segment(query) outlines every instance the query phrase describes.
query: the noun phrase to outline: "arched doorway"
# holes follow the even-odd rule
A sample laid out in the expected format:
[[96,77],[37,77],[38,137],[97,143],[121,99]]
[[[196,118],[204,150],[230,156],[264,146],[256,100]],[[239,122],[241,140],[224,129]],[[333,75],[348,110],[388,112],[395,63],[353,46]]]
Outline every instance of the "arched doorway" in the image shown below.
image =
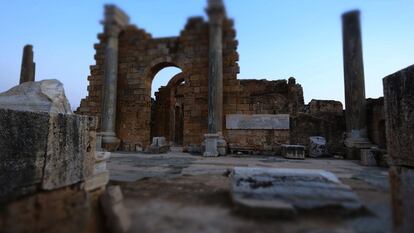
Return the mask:
[[[150,142],[153,137],[165,137],[170,144],[179,146],[183,145],[184,115],[184,98],[185,76],[181,69],[174,65],[167,64],[169,65],[160,69],[154,76],[152,80],[152,88],[150,131]],[[168,80],[168,85],[162,85]]]

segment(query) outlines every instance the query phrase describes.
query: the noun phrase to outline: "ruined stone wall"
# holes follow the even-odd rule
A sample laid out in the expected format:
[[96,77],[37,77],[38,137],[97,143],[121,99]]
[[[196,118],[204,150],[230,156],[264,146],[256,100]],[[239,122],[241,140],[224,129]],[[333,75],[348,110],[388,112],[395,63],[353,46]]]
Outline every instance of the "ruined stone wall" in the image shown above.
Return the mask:
[[384,106],[384,98],[382,97],[377,99],[367,99],[366,107],[367,109],[367,125],[368,135],[371,142],[377,145],[381,148],[386,149],[386,136]]
[[[117,127],[117,135],[122,141],[122,150],[134,150],[138,146],[145,147],[149,145],[151,129],[150,125],[151,119],[151,86],[153,79],[157,72],[166,67],[172,66],[180,68],[185,76],[184,99],[184,144],[200,144],[207,129],[208,63],[209,39],[209,25],[200,17],[190,19],[179,37],[163,38],[153,38],[147,33],[133,26],[128,26],[121,34],[119,40]],[[236,77],[239,70],[238,63],[237,44],[233,21],[226,19],[223,26],[223,51],[224,73],[224,114],[237,111],[238,105],[239,83]],[[78,113],[97,116],[101,115],[103,68],[105,38],[101,35],[99,44],[95,45],[96,53],[96,65],[91,67],[91,74],[89,78],[88,96],[82,100]]]

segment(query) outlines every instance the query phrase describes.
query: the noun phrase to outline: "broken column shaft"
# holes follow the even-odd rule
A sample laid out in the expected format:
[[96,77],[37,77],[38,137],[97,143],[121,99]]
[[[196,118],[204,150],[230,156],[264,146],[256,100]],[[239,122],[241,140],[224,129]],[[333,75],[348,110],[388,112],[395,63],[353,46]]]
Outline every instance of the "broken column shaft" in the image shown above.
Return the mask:
[[[343,14],[342,18],[343,40],[344,77],[345,89],[345,102],[346,108],[345,112],[346,116],[346,126],[347,130],[345,143],[348,148],[358,148],[368,146],[369,142],[367,138],[366,109],[364,74],[363,59],[362,44],[360,24],[360,15],[359,11],[353,11]],[[359,155],[351,155],[354,153],[348,153],[348,157],[354,158]]]
[[23,51],[22,63],[21,65],[20,84],[27,82],[31,82],[35,81],[35,67],[33,51],[33,46],[31,45],[25,45]]
[[129,18],[121,11],[114,6],[110,5],[105,6],[105,17],[104,26],[106,41],[104,68],[104,75],[102,115],[101,131],[103,147],[109,151],[113,151],[118,149],[120,141],[116,136],[116,118],[117,100],[118,54],[118,40],[119,34],[124,26],[128,24]]

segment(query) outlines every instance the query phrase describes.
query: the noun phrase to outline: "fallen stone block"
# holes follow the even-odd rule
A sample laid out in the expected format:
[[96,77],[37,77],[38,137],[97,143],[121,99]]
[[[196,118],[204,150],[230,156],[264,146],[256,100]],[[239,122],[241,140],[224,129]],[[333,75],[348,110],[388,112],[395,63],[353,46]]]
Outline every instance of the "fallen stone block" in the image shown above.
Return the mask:
[[300,145],[282,145],[281,148],[282,156],[288,159],[299,159],[304,160],[305,158],[305,147]]
[[302,211],[315,211],[326,210],[335,213],[344,213],[359,211],[363,207],[356,195],[349,186],[342,184],[335,175],[329,172],[321,170],[264,168],[254,167],[235,167],[231,176],[231,194],[233,201],[238,209],[251,215],[260,215],[291,216]]
[[313,136],[309,138],[309,156],[313,158],[317,158],[322,157],[328,154],[326,143],[326,139],[323,137],[315,136]]
[[169,152],[170,148],[170,147],[167,143],[165,137],[154,137],[152,143],[149,148],[148,152],[151,154],[161,154]]
[[109,186],[106,191],[101,197],[100,202],[103,209],[106,220],[107,226],[112,232],[117,233],[125,233],[130,229],[131,225],[131,219],[129,214],[123,203],[123,197],[122,192],[119,186]]
[[0,93],[0,108],[23,111],[40,112],[60,113],[73,114],[69,102],[66,97],[62,83],[55,79],[50,80],[45,80],[37,82],[26,82],[11,89],[3,93]]

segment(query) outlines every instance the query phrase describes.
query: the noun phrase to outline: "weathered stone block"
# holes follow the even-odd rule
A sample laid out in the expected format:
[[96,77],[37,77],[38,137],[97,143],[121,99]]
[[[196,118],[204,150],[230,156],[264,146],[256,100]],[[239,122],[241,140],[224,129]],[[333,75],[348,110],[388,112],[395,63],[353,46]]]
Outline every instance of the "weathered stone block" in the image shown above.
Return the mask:
[[411,66],[387,77],[383,79],[384,89],[384,97],[387,135],[387,146],[393,165],[414,167],[414,110],[414,66]]
[[[304,210],[308,211],[333,210],[337,213],[342,211],[349,212],[358,211],[363,207],[357,196],[350,187],[341,183],[335,175],[329,172],[321,170],[264,168],[254,167],[235,167],[232,173],[231,194],[233,200],[236,205],[252,214],[292,215],[299,211]],[[266,213],[261,211],[266,209]]]
[[49,128],[49,115],[46,113],[21,112],[12,110],[0,109],[0,187],[0,200],[6,201],[10,198],[16,197],[34,192],[36,184],[41,183],[43,176],[43,167],[45,160],[45,151],[47,147]]
[[165,137],[154,137],[152,143],[149,148],[149,153],[154,154],[159,154],[166,153],[170,150],[170,146],[167,144],[166,139]]
[[390,176],[391,190],[391,195],[393,208],[394,230],[395,233],[409,233],[414,232],[414,210],[414,201],[413,197],[414,191],[414,169],[403,167],[391,167],[389,171]]
[[218,146],[219,136],[218,134],[205,134],[205,142],[204,140],[205,146],[205,150],[203,155],[206,157],[215,157],[219,156]]
[[309,137],[309,156],[315,158],[321,157],[328,154],[326,143],[326,139],[324,137],[314,136],[313,137]]
[[91,117],[75,115],[50,115],[50,121],[47,151],[45,158],[44,175],[43,177],[42,188],[48,190],[59,188],[83,181],[92,175],[95,161],[94,155],[94,151],[96,144],[95,138],[96,122],[95,118]]
[[289,129],[289,114],[279,114],[275,115],[267,114],[247,115],[241,114],[233,114],[235,115],[229,114],[231,115],[226,115],[226,128],[229,129]]
[[300,145],[282,145],[281,148],[282,156],[289,159],[305,159],[305,147]]
[[0,109],[0,161],[1,159],[0,168],[1,172],[0,179],[0,200],[6,200],[19,197],[36,191],[37,187],[48,190],[56,189],[83,181],[93,173],[96,123],[95,118],[83,116],[63,114],[51,114],[43,112],[28,112]]
[[71,114],[72,112],[69,102],[66,97],[64,91],[63,84],[57,80],[53,79],[51,80],[45,80],[37,82],[26,82],[11,89],[3,93],[0,93],[0,108],[24,111],[44,112],[59,113],[64,113]]

